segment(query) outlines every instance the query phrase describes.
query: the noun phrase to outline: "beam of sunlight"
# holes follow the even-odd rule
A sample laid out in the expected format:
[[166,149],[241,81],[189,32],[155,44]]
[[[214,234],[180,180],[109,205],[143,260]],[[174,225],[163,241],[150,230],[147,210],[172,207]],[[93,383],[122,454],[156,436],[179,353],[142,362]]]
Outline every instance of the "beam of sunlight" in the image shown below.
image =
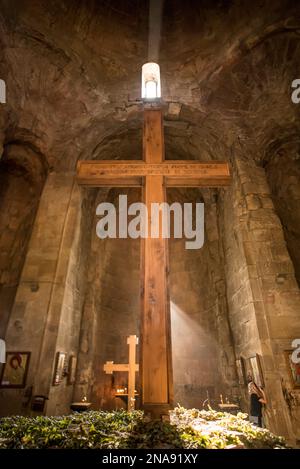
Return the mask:
[[163,5],[163,0],[150,0],[149,9],[149,28],[148,51],[148,61],[159,62],[159,54],[161,34],[162,15]]
[[206,329],[200,324],[199,315],[190,315],[173,302],[170,302],[171,318],[173,369],[175,402],[188,407],[202,407],[203,401],[208,397],[213,398],[214,390],[219,380],[217,345],[216,341]]

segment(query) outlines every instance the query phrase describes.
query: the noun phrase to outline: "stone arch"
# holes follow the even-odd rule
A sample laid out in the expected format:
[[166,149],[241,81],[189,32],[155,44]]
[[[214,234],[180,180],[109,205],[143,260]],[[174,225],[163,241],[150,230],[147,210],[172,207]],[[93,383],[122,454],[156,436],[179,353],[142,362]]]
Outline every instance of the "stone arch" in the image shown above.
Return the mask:
[[46,177],[47,169],[42,156],[31,146],[21,141],[13,141],[4,145],[4,151],[0,163],[0,250],[1,254],[0,263],[0,280],[1,318],[0,335],[4,337],[10,314],[13,304],[26,254],[41,193]]
[[274,206],[281,221],[288,250],[295,269],[295,276],[300,287],[300,190],[300,141],[299,136],[292,138],[273,142],[266,151],[266,157],[263,164],[265,169],[270,188]]

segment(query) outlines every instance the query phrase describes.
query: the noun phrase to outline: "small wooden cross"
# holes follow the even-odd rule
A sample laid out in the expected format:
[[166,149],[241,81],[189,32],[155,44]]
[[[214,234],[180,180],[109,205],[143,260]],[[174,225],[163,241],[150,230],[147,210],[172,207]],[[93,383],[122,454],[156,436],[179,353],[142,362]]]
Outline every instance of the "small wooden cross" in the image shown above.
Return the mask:
[[135,335],[130,335],[127,339],[127,343],[129,346],[129,364],[116,364],[112,361],[108,361],[105,363],[103,368],[106,374],[113,374],[113,372],[128,372],[128,398],[127,407],[128,411],[134,410],[135,406],[135,373],[139,371],[139,366],[136,362],[136,346],[138,343],[138,337]]

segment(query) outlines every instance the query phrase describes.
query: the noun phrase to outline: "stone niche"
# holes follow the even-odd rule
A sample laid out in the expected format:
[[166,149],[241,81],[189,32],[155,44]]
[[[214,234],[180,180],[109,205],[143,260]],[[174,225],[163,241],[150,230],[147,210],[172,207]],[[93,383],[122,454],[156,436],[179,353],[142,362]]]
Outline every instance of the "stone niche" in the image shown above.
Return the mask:
[[186,239],[179,239],[171,238],[169,247],[170,269],[170,289],[172,340],[174,385],[174,402],[189,407],[202,408],[208,398],[211,405],[216,405],[222,393],[223,399],[236,397],[237,384],[233,348],[230,336],[225,291],[225,285],[222,249],[219,241],[217,206],[217,192],[208,189],[204,190],[191,189],[187,190],[168,189],[168,200],[171,204],[176,201],[183,203],[192,203],[195,215],[195,203],[204,202],[205,214],[205,227],[204,244],[202,248],[195,250],[185,248]]
[[292,143],[281,148],[276,152],[274,152],[266,165],[266,172],[272,195],[272,198],[278,215],[281,220],[287,247],[293,263],[295,271],[295,276],[300,287],[300,195],[300,146]]
[[[171,239],[169,245],[170,269],[170,288],[172,343],[174,379],[174,402],[191,407],[201,407],[208,397],[212,402],[219,401],[221,394],[230,398],[236,393],[236,375],[234,357],[227,316],[223,263],[219,242],[215,193],[207,190],[205,194],[205,246],[198,250],[185,250],[185,239]],[[125,407],[126,402],[114,397],[115,387],[127,385],[127,374],[117,373],[107,376],[102,369],[107,360],[117,363],[128,363],[128,348],[125,338],[132,333],[139,336],[140,314],[140,239],[110,239],[100,240],[96,234],[96,224],[98,219],[95,215],[97,205],[103,201],[113,202],[117,207],[119,194],[128,194],[128,204],[142,200],[139,189],[122,190],[112,189],[108,191],[101,189],[97,192],[93,209],[92,239],[88,264],[88,282],[83,314],[78,365],[77,384],[75,390],[75,399],[81,399],[85,396],[92,401],[94,408],[111,409],[118,407]],[[203,201],[203,195],[197,190],[168,190],[168,202],[190,202]],[[140,384],[137,378],[137,389]]]
[[25,258],[35,216],[38,207],[40,195],[43,187],[46,175],[46,169],[40,156],[25,144],[20,143],[6,144],[0,164],[0,300],[1,308],[0,337],[4,337],[14,299]]
[[110,375],[106,375],[103,370],[103,366],[106,361],[113,361],[117,363],[128,363],[128,353],[127,336],[134,334],[139,335],[139,313],[140,309],[139,296],[139,281],[140,277],[139,264],[139,240],[128,239],[99,239],[96,233],[96,227],[99,217],[95,215],[98,204],[104,201],[112,203],[118,208],[118,194],[128,194],[128,204],[140,200],[139,190],[113,189],[106,191],[101,189],[96,192],[95,201],[90,215],[93,220],[90,250],[88,262],[87,287],[83,311],[78,364],[77,384],[75,390],[75,398],[80,399],[86,395],[92,402],[95,408],[112,409],[125,406],[125,402],[114,398],[115,387],[127,385],[127,373],[117,373]]

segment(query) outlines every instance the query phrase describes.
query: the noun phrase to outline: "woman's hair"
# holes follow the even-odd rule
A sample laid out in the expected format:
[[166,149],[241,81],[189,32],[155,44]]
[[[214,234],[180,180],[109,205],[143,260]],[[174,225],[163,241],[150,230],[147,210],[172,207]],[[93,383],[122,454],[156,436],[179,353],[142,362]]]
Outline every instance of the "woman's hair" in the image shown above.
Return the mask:
[[254,388],[261,397],[263,397],[262,391],[261,390],[256,383],[252,380],[253,381],[250,381],[248,386],[249,386],[251,390],[251,387],[255,387]]
[[253,378],[251,373],[249,372],[247,375],[247,382],[249,385],[252,381],[253,383]]

